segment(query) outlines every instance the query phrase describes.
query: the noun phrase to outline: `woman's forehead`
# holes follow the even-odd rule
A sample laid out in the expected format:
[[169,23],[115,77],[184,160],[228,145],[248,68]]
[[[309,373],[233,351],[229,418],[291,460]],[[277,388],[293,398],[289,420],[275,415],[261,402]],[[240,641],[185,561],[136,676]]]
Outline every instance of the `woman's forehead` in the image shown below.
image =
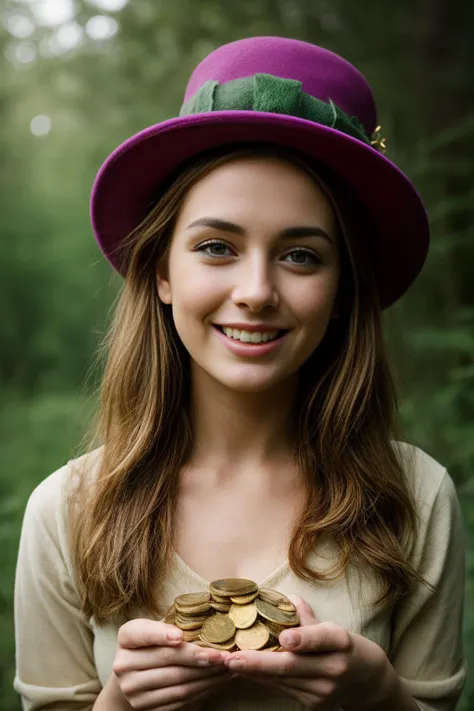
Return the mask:
[[235,221],[248,219],[260,221],[280,223],[290,219],[292,226],[310,218],[323,220],[327,227],[336,220],[331,202],[316,179],[303,168],[277,157],[256,157],[235,159],[213,169],[190,187],[183,201],[178,217],[179,226],[182,227],[189,222],[208,216],[211,209],[213,217]]

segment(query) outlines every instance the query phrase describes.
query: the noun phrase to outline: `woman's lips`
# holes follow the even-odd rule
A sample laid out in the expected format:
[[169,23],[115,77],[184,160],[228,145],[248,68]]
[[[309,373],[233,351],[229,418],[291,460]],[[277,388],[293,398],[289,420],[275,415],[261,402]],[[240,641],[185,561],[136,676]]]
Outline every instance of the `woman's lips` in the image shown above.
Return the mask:
[[232,353],[245,357],[251,357],[262,356],[278,349],[288,334],[288,331],[284,332],[271,341],[259,343],[245,343],[227,336],[222,332],[218,326],[213,325],[214,330],[223,343]]

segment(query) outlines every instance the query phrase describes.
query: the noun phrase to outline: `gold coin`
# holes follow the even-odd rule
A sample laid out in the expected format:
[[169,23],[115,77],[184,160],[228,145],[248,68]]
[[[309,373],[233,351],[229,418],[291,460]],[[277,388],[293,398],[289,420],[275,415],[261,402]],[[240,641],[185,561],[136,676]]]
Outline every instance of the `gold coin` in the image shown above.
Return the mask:
[[271,634],[264,624],[258,621],[251,627],[247,629],[240,629],[236,631],[235,641],[239,649],[244,650],[255,650],[263,648],[268,641]]
[[285,611],[290,612],[295,612],[296,608],[290,600],[282,593],[278,591],[272,589],[266,588],[259,588],[259,597],[263,600]]
[[232,606],[230,602],[223,603],[219,602],[211,601],[211,606],[214,610],[225,613],[228,613],[231,607]]
[[192,607],[188,607],[179,605],[175,601],[175,607],[178,612],[187,614],[188,615],[200,615],[210,610],[211,606],[210,602],[206,602],[199,605],[196,605]]
[[210,602],[214,601],[222,603],[229,603],[229,598],[227,597],[225,597],[212,593]]
[[228,613],[228,617],[234,622],[236,629],[245,629],[251,627],[255,622],[257,618],[257,609],[255,604],[251,603],[246,605],[233,604]]
[[264,651],[278,651],[279,649],[279,644],[276,644],[276,645],[264,648]]
[[182,630],[190,630],[199,629],[199,631],[202,627],[202,624],[198,623],[199,624],[189,623],[184,623],[178,620],[174,622],[175,626]]
[[209,615],[191,616],[185,615],[181,613],[176,613],[176,620],[185,623],[190,623],[203,624],[209,617]]
[[199,629],[195,630],[183,630],[183,640],[187,642],[191,642],[197,640],[195,639],[199,639],[199,636],[201,631],[202,630]]
[[174,605],[175,604],[172,604],[165,614],[165,615],[162,621],[169,624],[174,624],[175,619],[176,615],[176,611]]
[[201,605],[210,601],[210,593],[203,591],[204,592],[192,593],[187,593],[178,595],[175,599],[174,603],[178,608],[178,606],[185,607],[193,607]]
[[278,639],[280,634],[283,630],[288,629],[288,625],[280,625],[276,623],[274,623],[268,620],[265,620],[265,624],[275,638]]
[[296,607],[290,600],[289,603],[282,603],[278,605],[278,608],[282,610],[283,611],[291,613],[296,613],[297,611]]
[[265,651],[276,651],[271,648],[280,646],[279,644],[279,640],[273,636],[274,635],[270,633],[268,641],[263,649]]
[[198,639],[193,642],[196,644],[202,647],[209,647],[210,645],[211,644],[207,642],[199,637]]
[[291,614],[283,611],[271,604],[257,598],[255,602],[259,615],[270,621],[281,625],[292,626],[299,624],[299,616],[295,613]]
[[227,579],[221,579],[213,581],[210,585],[210,592],[219,596],[224,597],[240,596],[249,594],[258,591],[258,586],[254,581],[243,578],[229,578]]
[[229,641],[235,635],[235,626],[232,620],[226,615],[219,613],[217,613],[208,618],[202,627],[201,635],[206,641],[219,644]]
[[[270,646],[279,645],[279,640],[272,634],[271,633],[267,644]],[[264,625],[267,626],[268,629],[268,625]]]
[[180,612],[176,612],[176,619],[185,622],[199,622],[202,624],[209,618],[209,614],[197,615],[190,615]]
[[183,620],[177,618],[174,624],[180,629],[184,630],[188,630],[201,629],[203,624],[203,622],[192,620],[193,619],[183,621]]
[[217,649],[225,651],[232,651],[236,648],[235,642],[233,639],[227,642],[220,644],[208,642],[208,641],[200,637],[195,643],[202,647],[205,647]]
[[247,595],[236,596],[230,597],[231,601],[236,604],[240,604],[244,605],[249,603],[253,601],[258,595],[258,591],[257,591]]

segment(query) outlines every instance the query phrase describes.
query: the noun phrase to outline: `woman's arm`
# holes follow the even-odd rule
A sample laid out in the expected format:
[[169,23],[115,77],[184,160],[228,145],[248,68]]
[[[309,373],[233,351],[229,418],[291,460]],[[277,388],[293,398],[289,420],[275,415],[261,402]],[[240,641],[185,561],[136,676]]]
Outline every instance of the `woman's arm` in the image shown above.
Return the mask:
[[27,503],[22,525],[16,570],[14,597],[14,610],[16,658],[15,690],[19,693],[24,711],[32,711],[59,708],[63,711],[82,711],[92,708],[102,689],[95,664],[93,648],[94,632],[81,610],[81,601],[72,576],[69,555],[66,521],[64,512],[62,487],[71,472],[67,465],[43,480],[31,494]]
[[463,647],[463,627],[467,541],[458,496],[453,482],[449,474],[445,472],[429,515],[423,535],[417,543],[415,551],[415,561],[419,572],[440,590],[435,595],[422,584],[405,600],[399,602],[392,622],[392,636],[389,658],[403,685],[413,695],[422,711],[454,711],[462,691],[467,675],[467,664]]

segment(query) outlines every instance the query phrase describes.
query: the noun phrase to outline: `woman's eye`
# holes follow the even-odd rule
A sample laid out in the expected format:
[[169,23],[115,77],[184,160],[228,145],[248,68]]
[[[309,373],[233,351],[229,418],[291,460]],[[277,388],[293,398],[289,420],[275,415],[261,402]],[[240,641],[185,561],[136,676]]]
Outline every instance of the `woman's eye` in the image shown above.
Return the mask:
[[[321,261],[314,251],[307,249],[299,248],[293,250],[285,256],[285,261],[287,261],[288,257],[291,257],[290,263],[296,266],[300,266],[307,267],[316,265]],[[204,253],[208,256],[216,258],[232,256],[231,249],[225,242],[218,240],[211,240],[199,245],[196,249],[196,251]]]
[[291,257],[290,263],[300,266],[313,266],[320,263],[320,260],[316,253],[311,250],[303,249],[295,249],[286,255],[286,258]]
[[230,250],[230,247],[223,242],[216,240],[213,241],[209,241],[202,244],[197,247],[196,251],[202,252],[210,256],[214,257],[229,256],[224,250]]

